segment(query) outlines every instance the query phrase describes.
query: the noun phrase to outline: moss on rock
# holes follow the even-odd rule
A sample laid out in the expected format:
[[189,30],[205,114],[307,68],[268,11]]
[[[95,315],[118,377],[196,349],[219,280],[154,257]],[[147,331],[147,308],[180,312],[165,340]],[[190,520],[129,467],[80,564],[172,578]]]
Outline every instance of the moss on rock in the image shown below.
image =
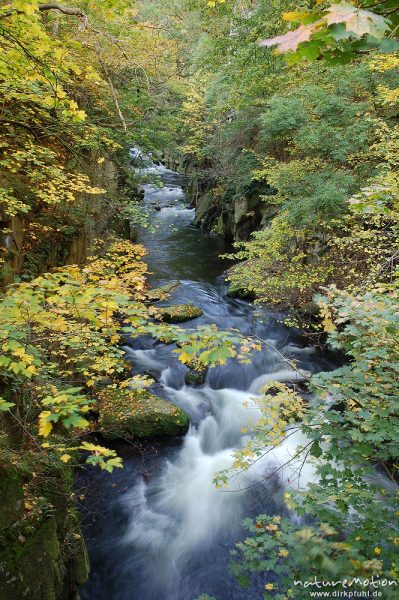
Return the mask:
[[247,289],[244,284],[237,281],[230,281],[228,288],[228,296],[238,298],[250,300],[255,298],[255,294],[251,291]]
[[100,428],[105,438],[112,439],[120,437],[136,437],[145,438],[157,436],[171,436],[184,434],[187,430],[189,425],[189,417],[183,410],[164,399],[156,396],[145,390],[138,392],[133,390],[119,389],[108,389],[101,392],[99,400],[99,409],[100,413],[99,422]]
[[189,304],[182,304],[180,305],[174,305],[163,307],[158,308],[157,315],[158,319],[167,323],[177,323],[187,321],[198,317],[202,315],[203,311],[199,308],[193,305]]
[[[67,467],[53,469],[52,463],[47,464],[39,459],[33,464],[28,462],[30,469],[20,460],[18,469],[7,463],[0,465],[0,513],[2,517],[0,529],[0,600],[26,600],[69,600],[77,590],[77,586],[86,582],[88,574],[88,559],[77,512],[71,508],[71,495],[73,488],[73,470]],[[40,478],[32,477],[32,471],[40,472]]]
[[0,554],[0,563],[2,567],[2,571],[7,577],[0,577],[0,599],[12,598],[18,600],[27,597],[33,600],[56,600],[62,598],[61,594],[63,579],[60,569],[61,558],[59,542],[57,536],[57,527],[54,515],[37,524],[31,537],[27,539],[21,534],[12,546]]
[[185,383],[188,385],[201,385],[205,384],[208,367],[202,363],[197,360],[193,360],[185,364],[190,369],[187,373],[185,377]]
[[87,549],[80,526],[76,526],[74,534],[74,544],[73,553],[71,559],[71,572],[74,582],[79,586],[84,584],[88,579],[90,571],[90,563]]
[[20,483],[18,472],[13,466],[9,465],[0,464],[0,531],[3,529],[8,527],[20,518],[23,511],[23,489]]
[[180,285],[180,280],[174,280],[170,282],[161,286],[159,286],[151,290],[148,294],[148,298],[152,301],[157,301],[166,299],[171,291]]
[[196,371],[189,371],[186,375],[185,379],[185,383],[188,385],[195,386],[203,385],[205,383],[206,377],[206,373],[204,373]]

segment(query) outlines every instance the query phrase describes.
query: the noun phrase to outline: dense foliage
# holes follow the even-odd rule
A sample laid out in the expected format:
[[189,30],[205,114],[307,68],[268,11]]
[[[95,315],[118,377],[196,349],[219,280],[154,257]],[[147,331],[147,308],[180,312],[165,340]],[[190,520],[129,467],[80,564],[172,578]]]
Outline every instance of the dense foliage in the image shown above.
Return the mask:
[[[167,127],[159,127],[158,119],[162,122],[171,91],[165,84],[174,64],[174,44],[165,40],[161,46],[156,32],[137,23],[135,3],[107,2],[68,7],[40,4],[34,0],[25,0],[2,4],[0,11],[0,44],[3,57],[0,66],[2,105],[0,121],[1,127],[1,188],[3,251],[3,279],[11,280],[10,269],[22,270],[29,277],[49,266],[48,256],[53,253],[53,262],[61,264],[70,257],[73,242],[84,229],[89,237],[94,226],[100,234],[117,212],[119,219],[136,217],[131,197],[123,199],[122,188],[116,190],[111,179],[125,178],[124,166],[129,162],[125,150],[126,144],[163,145],[164,139],[158,140],[156,132],[162,129],[168,138]],[[148,127],[149,115],[152,123],[149,143]]]
[[[272,382],[258,401],[264,416],[252,427],[253,441],[236,456],[235,469],[246,469],[299,430],[307,440],[292,459],[298,474],[306,460],[314,465],[314,483],[299,491],[285,480],[287,509],[305,517],[306,527],[279,516],[260,515],[254,522],[246,521],[250,536],[238,545],[232,570],[245,586],[255,571],[265,576],[265,598],[309,598],[310,581],[336,581],[340,591],[351,581],[351,590],[362,591],[369,581],[395,580],[381,591],[384,597],[397,597],[397,524],[398,364],[397,344],[398,304],[397,277],[398,237],[398,107],[397,2],[348,4],[272,2],[173,2],[172,10],[161,17],[183,46],[186,71],[191,83],[181,112],[185,135],[181,145],[188,167],[195,170],[198,180],[196,199],[201,210],[201,194],[207,194],[205,211],[213,217],[203,221],[209,228],[226,233],[226,222],[233,222],[242,199],[257,195],[258,205],[247,203],[247,219],[257,230],[248,241],[239,243],[235,257],[242,261],[230,271],[231,291],[250,295],[260,301],[310,315],[312,331],[326,332],[330,345],[346,353],[349,362],[338,370],[311,378],[312,400],[305,402],[297,391]],[[234,473],[226,472],[217,477],[218,484],[234,485]]]
[[[299,430],[307,440],[294,456],[298,474],[306,461],[314,466],[314,482],[305,489],[286,489],[285,498],[290,519],[280,515],[261,515],[253,522],[246,520],[249,537],[237,545],[232,569],[244,586],[255,571],[265,578],[265,598],[309,598],[306,581],[356,580],[352,585],[362,591],[365,579],[397,580],[398,514],[398,310],[399,88],[397,40],[398,12],[396,0],[355,4],[284,0],[153,0],[130,3],[124,0],[44,5],[32,0],[14,0],[0,5],[0,127],[2,279],[6,287],[0,303],[1,462],[30,469],[30,483],[24,492],[27,513],[44,513],[52,508],[37,491],[36,472],[44,481],[51,467],[78,463],[82,452],[89,462],[109,471],[122,464],[114,451],[93,443],[84,434],[96,428],[98,398],[112,398],[114,391],[139,407],[150,382],[144,375],[131,379],[121,346],[124,337],[148,334],[162,341],[177,341],[180,361],[199,368],[237,358],[245,363],[261,343],[210,327],[191,331],[168,326],[152,304],[154,298],[146,283],[145,249],[110,233],[142,220],[137,203],[137,179],[130,173],[128,147],[134,145],[161,157],[162,151],[177,156],[196,182],[195,201],[205,197],[204,221],[210,229],[241,241],[233,258],[241,261],[230,271],[231,290],[309,317],[307,327],[348,356],[345,366],[310,378],[311,399],[305,402],[298,391],[272,382],[257,401],[264,416],[251,426],[252,442],[236,454],[235,468],[245,469]],[[229,485],[230,472],[218,474],[217,482]],[[384,597],[397,597],[396,587],[387,586]],[[233,228],[244,222],[239,234]]]
[[[8,283],[16,273],[28,280],[49,267],[85,258],[95,234],[104,235],[117,210],[120,219],[136,213],[111,182],[122,176],[119,152],[127,142],[127,123],[136,119],[143,106],[148,105],[148,95],[151,85],[159,85],[164,65],[170,60],[170,55],[153,44],[154,60],[160,56],[160,70],[142,67],[137,49],[142,47],[144,36],[150,49],[153,34],[134,25],[122,28],[122,24],[136,15],[135,8],[123,3],[98,3],[81,7],[39,4],[34,0],[3,3],[0,9],[1,81],[1,170],[0,187],[3,238],[2,277]],[[133,301],[135,319],[145,312],[132,291],[143,289],[145,267],[139,260],[144,250],[126,243],[124,252],[114,241],[107,249],[107,258],[92,259],[85,268],[68,267],[10,287],[1,303],[0,315],[2,335],[1,382],[3,398],[0,405],[6,433],[23,430],[22,448],[33,440],[38,447],[36,424],[38,418],[40,436],[48,437],[52,430],[73,429],[89,425],[83,414],[89,412],[92,399],[87,391],[101,379],[123,371],[123,353],[118,345],[119,327],[114,308],[127,308]],[[121,464],[114,452],[85,445],[78,441],[75,447],[90,450],[90,460],[109,470]],[[55,445],[64,463],[70,459],[62,440]],[[137,78],[134,90],[124,87],[128,70]],[[131,137],[145,135],[145,119],[141,119],[142,129]],[[123,270],[122,254],[130,264],[128,272]],[[108,190],[94,182],[111,184]],[[142,91],[143,100],[134,100]],[[129,63],[133,54],[137,63]]]
[[[336,589],[342,589],[342,581],[347,580],[349,589],[358,591],[370,587],[366,582],[374,578],[379,589],[383,580],[396,582],[384,585],[383,597],[393,598],[397,596],[397,557],[399,540],[397,527],[398,505],[397,481],[398,397],[397,381],[398,365],[398,309],[397,294],[382,289],[355,296],[331,288],[327,296],[318,298],[332,345],[346,352],[352,362],[334,371],[314,376],[309,384],[314,393],[312,399],[305,403],[299,394],[282,385],[270,384],[258,402],[263,414],[262,421],[254,425],[254,440],[236,456],[236,468],[245,468],[284,442],[298,430],[306,436],[293,455],[294,481],[299,477],[305,463],[313,464],[314,472],[306,489],[284,480],[285,498],[288,509],[306,517],[307,525],[295,525],[285,517],[260,515],[255,522],[245,521],[251,536],[237,545],[233,570],[245,586],[252,572],[266,572],[265,597],[309,598],[309,591],[323,586],[312,583],[303,587],[306,582],[341,582]],[[221,481],[228,482],[228,474],[223,474]]]
[[[273,200],[280,208],[278,215],[268,227],[255,235],[253,240],[242,245],[240,257],[250,259],[251,271],[245,263],[233,271],[231,279],[235,286],[242,285],[264,301],[291,306],[307,304],[320,286],[333,283],[342,288],[361,285],[365,278],[373,279],[377,270],[379,279],[384,277],[380,266],[388,264],[397,244],[397,189],[395,181],[395,144],[396,112],[388,97],[398,86],[395,56],[390,55],[388,62],[372,58],[355,67],[309,68],[309,84],[294,83],[288,96],[272,98],[267,112],[261,115],[261,132],[268,154],[263,160],[264,168],[256,171],[255,176],[265,178],[276,190]],[[390,269],[385,274],[389,279]]]
[[[134,237],[133,225],[144,222],[139,206],[138,179],[131,167],[130,145],[160,155],[165,146],[173,149],[172,133],[176,126],[173,112],[181,95],[175,43],[139,17],[134,2],[86,2],[82,5],[40,4],[33,0],[17,0],[0,6],[0,92],[2,96],[0,116],[1,276],[4,288],[0,302],[0,458],[2,510],[10,512],[10,524],[7,515],[0,514],[0,594],[26,594],[31,582],[24,579],[18,562],[35,538],[58,520],[57,532],[50,531],[44,543],[62,545],[64,561],[72,561],[77,546],[84,555],[73,499],[73,467],[85,461],[107,471],[123,466],[115,451],[99,444],[91,435],[102,426],[98,408],[106,396],[127,398],[129,413],[142,411],[152,396],[147,393],[151,380],[144,376],[131,377],[131,365],[126,362],[122,344],[127,336],[152,335],[158,339],[180,341],[179,358],[186,363],[194,352],[201,363],[219,364],[238,354],[245,361],[250,348],[236,349],[242,338],[215,330],[185,331],[167,325],[152,304],[152,297],[146,278],[145,249],[125,237]],[[56,566],[55,585],[63,585],[59,574],[68,562]]]

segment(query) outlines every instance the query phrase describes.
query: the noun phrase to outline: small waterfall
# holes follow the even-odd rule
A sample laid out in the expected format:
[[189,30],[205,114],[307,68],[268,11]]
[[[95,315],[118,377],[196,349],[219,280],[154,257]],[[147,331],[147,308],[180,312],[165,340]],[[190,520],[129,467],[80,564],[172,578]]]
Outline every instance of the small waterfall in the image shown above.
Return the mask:
[[282,369],[275,372],[266,373],[261,375],[254,380],[250,387],[251,392],[257,393],[268,383],[273,381],[282,382],[297,383],[305,381],[309,377],[310,373],[303,371],[297,371],[290,369]]
[[[219,489],[211,482],[217,473],[232,466],[234,459],[234,450],[242,447],[248,440],[245,428],[255,424],[261,414],[256,402],[256,396],[250,391],[245,392],[228,388],[216,390],[206,387],[200,390],[183,388],[179,390],[166,388],[168,395],[177,404],[199,418],[203,415],[198,427],[191,427],[175,460],[168,461],[161,477],[148,483],[141,481],[134,487],[125,500],[125,510],[131,515],[124,541],[127,553],[132,553],[131,568],[147,575],[145,597],[151,599],[186,600],[189,596],[182,595],[181,587],[189,573],[189,566],[199,551],[205,553],[220,540],[226,530],[231,534],[240,530],[240,524],[248,505],[248,497],[254,484],[260,483],[266,498],[289,480],[300,488],[313,478],[313,470],[309,464],[298,476],[298,464],[288,464],[294,456],[297,445],[304,442],[299,434],[291,435],[282,446],[268,453],[248,470],[235,474],[228,489]],[[167,373],[163,372],[163,380],[167,382]],[[288,372],[291,379],[294,372]]]

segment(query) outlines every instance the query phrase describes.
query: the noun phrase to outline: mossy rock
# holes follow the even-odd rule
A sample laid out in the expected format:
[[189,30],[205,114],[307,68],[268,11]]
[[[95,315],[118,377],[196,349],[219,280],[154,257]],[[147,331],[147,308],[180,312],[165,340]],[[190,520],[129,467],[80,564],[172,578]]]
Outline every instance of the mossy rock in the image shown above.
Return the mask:
[[205,384],[208,367],[197,360],[193,360],[185,365],[191,370],[186,374],[185,379],[185,383],[188,385],[201,385]]
[[70,494],[74,487],[74,471],[71,466],[64,464],[61,466],[55,464],[46,469],[46,474],[41,487],[41,492],[48,502],[52,507],[52,511],[57,524],[57,530],[59,539],[63,539],[70,529],[68,521],[69,520],[70,504],[68,500]]
[[159,307],[157,313],[157,318],[162,321],[168,323],[176,323],[188,321],[196,318],[202,315],[203,311],[199,308],[193,305],[189,304],[184,304],[180,305],[173,305],[165,307]]
[[307,303],[302,305],[299,310],[303,315],[313,317],[318,317],[320,314],[320,309],[319,305],[314,302],[309,302]]
[[210,225],[211,218],[214,214],[213,205],[215,205],[215,196],[212,190],[203,194],[197,199],[196,206],[196,210],[195,215],[194,224],[198,226],[203,226],[206,224]]
[[[73,489],[72,469],[67,468],[65,478],[57,477],[59,501],[53,506],[49,504],[48,509],[39,516],[31,517],[24,510],[21,493],[17,492],[18,502],[25,513],[21,516],[18,503],[18,514],[14,515],[12,525],[0,532],[0,600],[26,600],[69,600],[73,591],[77,591],[77,586],[87,582],[89,570],[88,556],[76,511],[67,510],[70,495]],[[7,474],[7,478],[1,477],[1,491],[6,490],[5,481],[12,481],[12,490],[17,483],[22,491],[19,474],[11,467],[2,470],[1,475]],[[52,483],[47,487],[47,481],[43,491],[48,501],[50,492],[55,496]],[[3,511],[2,500],[8,498],[1,496],[0,501],[2,515],[7,514]],[[15,516],[20,517],[16,522]]]
[[170,282],[161,286],[159,286],[151,290],[148,294],[148,298],[152,301],[156,301],[163,300],[167,298],[169,293],[180,285],[180,280],[174,280]]
[[243,284],[236,282],[230,282],[228,288],[228,296],[236,298],[247,299],[253,299],[257,296],[254,293],[246,289]]
[[156,396],[145,390],[141,391],[121,389],[108,389],[101,391],[99,399],[99,426],[105,438],[109,439],[138,437],[145,438],[160,436],[169,436],[182,435],[187,431],[189,424],[189,417],[183,410],[164,399]]
[[70,569],[73,580],[77,585],[83,585],[88,579],[90,571],[90,566],[88,553],[86,545],[80,525],[80,519],[78,513],[75,511],[71,511],[68,516],[67,523],[72,541],[70,544],[71,548]]
[[17,542],[12,547],[0,553],[0,600],[6,599],[21,600],[26,597],[32,600],[60,600],[66,597],[64,584],[66,577],[66,572],[61,556],[61,551],[57,533],[57,525],[54,517],[50,516],[37,525],[35,532],[28,540],[21,536]]
[[71,560],[71,570],[75,583],[80,586],[84,584],[88,579],[90,571],[90,565],[88,553],[82,532],[76,534],[76,539],[75,543],[76,547],[74,554]]
[[0,531],[10,526],[20,518],[23,512],[23,499],[24,495],[18,472],[13,466],[0,464]]
[[206,373],[200,372],[194,370],[188,372],[185,377],[185,382],[187,385],[196,386],[202,385],[205,383],[206,377]]

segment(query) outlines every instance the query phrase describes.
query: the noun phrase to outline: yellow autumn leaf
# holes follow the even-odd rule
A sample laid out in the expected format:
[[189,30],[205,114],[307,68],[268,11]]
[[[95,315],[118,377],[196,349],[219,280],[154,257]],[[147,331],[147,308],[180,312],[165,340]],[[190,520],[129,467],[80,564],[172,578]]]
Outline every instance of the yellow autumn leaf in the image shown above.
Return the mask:
[[179,356],[179,360],[184,364],[192,360],[192,356],[185,352],[182,352]]
[[330,332],[335,331],[336,328],[333,322],[330,318],[326,318],[323,320],[323,324],[325,332],[329,333]]
[[13,355],[21,358],[25,356],[25,349],[21,347],[20,347],[16,349],[12,352]]
[[51,411],[42,411],[39,416],[39,434],[43,437],[48,437],[48,436],[52,430],[52,423],[46,419],[51,415]]
[[274,584],[272,583],[266,583],[268,584],[264,584],[266,585],[264,586],[266,590],[270,591],[274,589]]
[[283,19],[290,22],[295,21],[300,21],[310,15],[310,13],[308,12],[291,11],[291,12],[284,13],[282,17]]

